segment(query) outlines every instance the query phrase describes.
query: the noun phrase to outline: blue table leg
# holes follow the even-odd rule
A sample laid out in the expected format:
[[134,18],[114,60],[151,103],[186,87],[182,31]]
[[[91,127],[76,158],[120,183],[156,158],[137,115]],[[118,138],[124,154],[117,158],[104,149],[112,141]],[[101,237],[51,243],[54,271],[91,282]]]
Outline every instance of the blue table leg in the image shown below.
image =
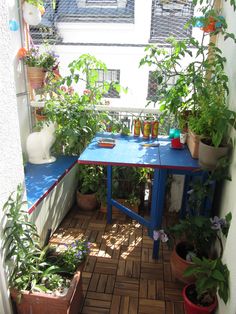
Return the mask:
[[107,223],[109,223],[109,225],[112,221],[112,207],[111,203],[112,195],[112,166],[108,165],[110,166],[107,166]]
[[[154,175],[153,190],[152,195],[151,216],[151,231],[153,235],[153,230],[159,230],[161,226],[164,207],[165,195],[166,184],[167,174],[167,169],[155,169],[154,171]],[[153,257],[154,259],[158,259],[159,247],[159,239],[158,241],[154,241],[153,248]]]

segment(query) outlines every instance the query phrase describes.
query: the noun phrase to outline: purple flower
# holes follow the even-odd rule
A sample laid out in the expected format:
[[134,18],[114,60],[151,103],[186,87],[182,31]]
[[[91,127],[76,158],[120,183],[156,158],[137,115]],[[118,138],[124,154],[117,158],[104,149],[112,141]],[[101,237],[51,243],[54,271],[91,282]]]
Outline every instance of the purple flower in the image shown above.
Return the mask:
[[80,251],[78,251],[75,256],[78,258],[81,258],[82,256],[82,252]]
[[214,216],[214,218],[210,218],[210,220],[212,224],[211,229],[216,230],[221,230],[222,225],[223,226],[225,226],[226,222],[225,219],[217,217],[218,216]]
[[164,229],[163,231],[162,229],[158,231],[154,230],[153,233],[153,238],[156,242],[159,238],[161,241],[162,243],[163,241],[163,243],[168,241],[168,237],[166,233],[165,234]]

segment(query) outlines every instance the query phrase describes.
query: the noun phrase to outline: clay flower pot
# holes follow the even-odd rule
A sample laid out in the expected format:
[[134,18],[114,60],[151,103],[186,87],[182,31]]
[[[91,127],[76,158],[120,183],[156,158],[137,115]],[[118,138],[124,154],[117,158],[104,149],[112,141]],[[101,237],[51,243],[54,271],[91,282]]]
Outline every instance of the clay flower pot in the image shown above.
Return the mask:
[[46,72],[44,68],[34,67],[27,67],[27,71],[30,84],[33,89],[37,89],[42,87],[44,84],[45,79],[46,75]]
[[190,244],[186,242],[179,242],[174,248],[170,258],[170,262],[172,274],[173,277],[179,281],[185,283],[190,283],[194,281],[195,277],[187,277],[183,276],[184,271],[190,266],[194,265],[193,264],[192,262],[188,261],[184,258],[188,252],[188,248],[192,248]]
[[87,194],[83,194],[77,190],[76,195],[76,199],[77,205],[80,210],[87,211],[93,211],[97,209],[98,209],[99,205],[98,199],[97,198],[96,193]]
[[187,145],[193,159],[198,159],[199,153],[199,148],[200,136],[195,134],[190,130],[189,130],[187,138]]
[[77,314],[81,305],[83,299],[82,284],[82,275],[83,263],[75,274],[71,282],[71,284],[67,292],[64,296],[50,294],[25,291],[20,292],[21,296],[20,303],[18,300],[19,292],[15,290],[11,290],[11,296],[16,305],[17,311],[18,314],[29,314],[27,313],[42,314],[42,313],[49,314]]
[[217,298],[215,297],[214,301],[211,305],[207,306],[201,306],[190,301],[189,297],[188,297],[192,290],[193,292],[194,288],[194,284],[190,284],[186,286],[185,286],[182,293],[184,301],[184,305],[185,311],[186,314],[207,314],[213,313],[217,306]]

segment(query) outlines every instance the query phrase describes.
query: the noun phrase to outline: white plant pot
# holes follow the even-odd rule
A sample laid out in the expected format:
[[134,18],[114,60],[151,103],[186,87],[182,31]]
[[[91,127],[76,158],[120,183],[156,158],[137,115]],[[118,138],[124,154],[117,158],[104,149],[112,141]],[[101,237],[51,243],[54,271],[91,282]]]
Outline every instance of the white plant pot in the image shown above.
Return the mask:
[[216,147],[210,146],[200,141],[199,148],[199,163],[202,168],[212,170],[216,167],[218,159],[227,155],[229,151],[229,147]]
[[23,16],[24,20],[27,24],[32,25],[34,26],[39,24],[41,21],[41,13],[39,9],[35,6],[29,3],[25,2],[24,1],[22,8],[23,12]]

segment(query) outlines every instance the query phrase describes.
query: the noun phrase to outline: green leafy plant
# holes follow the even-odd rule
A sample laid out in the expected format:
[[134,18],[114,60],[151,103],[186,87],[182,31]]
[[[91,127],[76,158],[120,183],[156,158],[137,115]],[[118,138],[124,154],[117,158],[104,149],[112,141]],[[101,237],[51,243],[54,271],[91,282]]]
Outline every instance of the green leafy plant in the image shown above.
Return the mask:
[[224,303],[227,303],[229,296],[229,271],[226,264],[223,264],[221,258],[213,259],[201,258],[193,257],[193,263],[195,264],[187,268],[184,273],[185,276],[195,276],[196,280],[192,291],[189,297],[192,302],[196,302],[204,307],[213,303],[217,292],[221,299],[223,299]]
[[47,261],[48,261],[52,264],[58,266],[60,269],[69,274],[73,274],[81,263],[83,261],[84,261],[88,254],[89,253],[90,243],[82,239],[83,240],[77,240],[74,242],[70,244],[64,244],[63,248],[60,247],[58,251],[57,248],[53,247],[49,247],[47,255]]
[[83,194],[88,194],[97,192],[101,183],[101,181],[103,177],[103,168],[102,166],[92,165],[79,165],[78,176],[78,190]]
[[[225,20],[214,7],[214,3],[207,1],[205,5],[201,3],[200,14],[202,13],[202,17],[194,17],[187,22],[186,27],[195,27],[196,23],[200,21],[203,27],[208,24],[210,19],[214,19],[215,23],[220,23],[221,27],[216,28],[212,33],[203,32],[201,40],[198,40],[192,37],[178,41],[171,37],[167,41],[171,49],[164,49],[154,45],[148,45],[145,50],[147,54],[140,60],[140,66],[147,65],[151,67],[158,86],[155,97],[150,102],[159,103],[163,116],[173,115],[181,128],[189,119],[189,127],[211,144],[216,147],[222,145],[227,139],[230,126],[235,124],[236,117],[234,112],[228,109],[227,97],[228,93],[228,77],[224,71],[225,57],[223,57],[222,52],[210,38],[211,35],[222,34],[225,40],[230,37],[236,43],[235,35],[227,32],[227,24]],[[187,66],[183,66],[185,58],[192,58]],[[175,80],[173,85],[169,84],[174,76]],[[198,1],[192,1],[195,7]],[[235,4],[231,1],[231,5],[235,8]],[[209,44],[206,44],[207,38],[209,39]]]
[[[39,238],[35,225],[28,221],[28,213],[23,209],[24,203],[22,200],[23,196],[23,189],[21,185],[18,185],[16,193],[12,193],[3,207],[3,210],[7,218],[3,233],[3,247],[5,254],[5,260],[8,266],[9,272],[9,286],[19,291],[26,290],[32,291],[51,292],[55,290],[60,290],[69,286],[68,273],[71,275],[88,254],[89,248],[88,242],[84,240],[79,241],[68,247],[68,251],[65,250],[61,253],[57,252],[57,262],[49,258],[48,248],[42,249],[39,244]],[[61,275],[66,272],[66,276]]]
[[98,70],[107,71],[105,64],[103,62],[88,54],[84,54],[77,60],[75,60],[69,64],[69,75],[58,80],[53,85],[47,86],[49,92],[51,96],[49,100],[46,101],[45,110],[48,119],[57,123],[56,138],[56,142],[54,146],[56,153],[72,155],[79,155],[94,136],[96,132],[105,130],[109,115],[105,112],[99,112],[95,106],[101,104],[104,96],[107,92],[112,84],[113,87],[118,89],[118,85],[111,82],[104,82],[101,85],[98,80]]
[[190,216],[182,220],[178,223],[171,227],[169,227],[167,233],[175,238],[179,239],[184,238],[193,246],[191,251],[188,253],[190,261],[192,258],[192,256],[196,256],[200,258],[204,256],[208,256],[215,245],[216,241],[218,241],[220,245],[220,258],[223,253],[223,247],[221,237],[221,235],[227,236],[227,233],[230,226],[230,222],[232,217],[231,213],[228,213],[223,220],[223,218],[219,219],[216,215],[214,218],[209,218],[202,216]]

